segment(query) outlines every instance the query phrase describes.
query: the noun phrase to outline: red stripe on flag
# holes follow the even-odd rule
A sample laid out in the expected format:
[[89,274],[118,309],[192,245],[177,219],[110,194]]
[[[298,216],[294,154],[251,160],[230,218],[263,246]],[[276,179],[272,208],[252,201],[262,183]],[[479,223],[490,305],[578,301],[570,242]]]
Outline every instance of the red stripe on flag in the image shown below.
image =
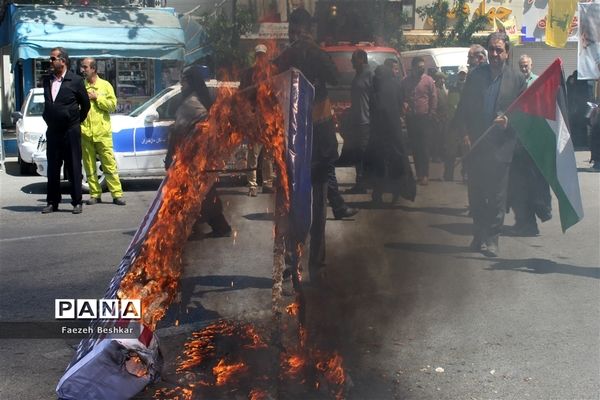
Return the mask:
[[151,341],[153,336],[153,332],[149,328],[144,325],[142,327],[142,331],[138,338],[139,341],[147,347],[148,347]]
[[561,85],[562,75],[562,65],[561,60],[557,58],[519,97],[507,110],[507,114],[513,111],[518,111],[552,120],[556,120],[556,101],[557,93]]

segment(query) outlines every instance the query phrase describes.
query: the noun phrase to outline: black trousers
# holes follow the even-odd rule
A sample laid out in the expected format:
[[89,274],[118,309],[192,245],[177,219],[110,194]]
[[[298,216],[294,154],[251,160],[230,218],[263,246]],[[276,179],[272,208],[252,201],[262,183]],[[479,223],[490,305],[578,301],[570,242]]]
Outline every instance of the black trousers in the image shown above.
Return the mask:
[[590,140],[591,160],[596,163],[600,163],[600,115],[596,117],[599,121],[595,122],[590,129]]
[[216,185],[213,185],[207,194],[201,205],[201,211],[200,216],[196,223],[207,223],[215,233],[225,233],[231,228],[223,213],[223,209],[222,202],[217,194]]
[[543,222],[551,217],[551,198],[549,186],[534,162],[524,148],[519,146],[516,150],[510,167],[508,195],[508,204],[514,211],[516,224],[525,227],[537,227],[536,214]]
[[345,202],[339,191],[339,188],[334,165],[332,161],[328,166],[328,171],[327,194],[327,199],[334,213],[341,212],[345,207]]
[[357,160],[355,165],[356,177],[356,185],[363,187],[365,186],[364,178],[365,168],[365,161],[366,153],[368,146],[370,138],[370,125],[366,124],[364,125],[360,125],[355,128],[356,132]]
[[431,137],[432,123],[428,115],[409,115],[406,120],[408,135],[413,155],[417,178],[429,177],[429,150]]
[[61,203],[60,178],[60,173],[63,161],[70,185],[71,204],[74,206],[82,203],[82,165],[81,132],[79,124],[68,127],[65,131],[60,131],[48,129],[46,136],[47,142],[46,146],[47,164],[47,203],[56,206]]
[[309,271],[311,279],[317,278],[318,270],[325,266],[325,252],[326,246],[325,235],[325,231],[327,212],[327,199],[328,186],[327,171],[317,171],[313,170],[312,179],[312,221],[310,231]]
[[510,163],[496,161],[494,155],[490,154],[489,156],[481,155],[474,156],[467,161],[468,182],[468,194],[470,210],[473,220],[473,236],[486,244],[490,242],[497,244],[498,238],[501,232],[505,217],[509,170]]

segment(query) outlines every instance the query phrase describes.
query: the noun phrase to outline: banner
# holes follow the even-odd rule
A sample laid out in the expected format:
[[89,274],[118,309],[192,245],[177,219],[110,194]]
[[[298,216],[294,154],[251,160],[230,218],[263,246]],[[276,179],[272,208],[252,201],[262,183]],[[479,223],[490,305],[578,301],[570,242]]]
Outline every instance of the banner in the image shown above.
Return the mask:
[[571,24],[577,8],[577,0],[549,0],[548,7],[548,13],[546,27],[546,42],[549,46],[561,48],[565,47],[569,34]]
[[502,21],[496,18],[496,24],[497,30],[505,33],[509,38],[511,44],[516,45],[520,44],[520,39],[521,35],[522,35],[520,31],[517,27],[516,21],[514,16],[510,16],[506,21]]
[[[524,1],[522,17],[520,19],[523,36],[521,39],[522,42],[531,42],[544,41],[550,21],[549,12],[549,0],[541,1],[528,1]],[[578,40],[578,12],[576,7],[575,16],[571,17],[567,30],[567,42],[574,42]],[[569,3],[573,0],[557,0],[556,3]]]
[[600,79],[600,3],[579,3],[580,29],[578,47],[578,79],[584,80],[593,79]]

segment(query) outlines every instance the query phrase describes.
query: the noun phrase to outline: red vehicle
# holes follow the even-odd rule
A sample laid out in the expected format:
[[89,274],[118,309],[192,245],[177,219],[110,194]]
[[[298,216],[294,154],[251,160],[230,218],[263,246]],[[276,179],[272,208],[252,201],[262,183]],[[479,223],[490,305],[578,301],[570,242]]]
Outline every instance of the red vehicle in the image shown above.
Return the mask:
[[[348,110],[351,104],[351,98],[350,93],[352,81],[355,75],[351,62],[351,57],[353,52],[358,49],[362,49],[367,53],[369,66],[373,71],[387,59],[392,58],[397,60],[399,64],[401,76],[405,75],[400,58],[400,54],[393,48],[377,46],[369,42],[359,42],[358,44],[342,43],[336,45],[326,46],[322,47],[331,57],[337,68],[339,75],[339,81],[337,86],[328,87],[329,96],[332,102],[337,132],[343,140],[347,133],[343,122],[347,117]],[[352,149],[345,145],[337,165],[344,165],[352,163]]]

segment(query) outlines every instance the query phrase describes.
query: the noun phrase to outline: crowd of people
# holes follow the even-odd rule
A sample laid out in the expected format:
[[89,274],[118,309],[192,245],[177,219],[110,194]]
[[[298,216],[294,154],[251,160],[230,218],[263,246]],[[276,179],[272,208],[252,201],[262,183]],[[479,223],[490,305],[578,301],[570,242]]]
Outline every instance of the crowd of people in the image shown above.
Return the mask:
[[[427,73],[423,57],[413,57],[409,74],[402,78],[397,58],[390,58],[372,70],[365,50],[357,49],[350,60],[356,73],[351,86],[351,105],[345,126],[345,144],[354,147],[356,180],[346,194],[370,194],[373,204],[382,204],[385,193],[390,193],[394,204],[400,197],[413,201],[417,194],[417,187],[430,184],[430,162],[443,162],[443,181],[455,180],[455,169],[460,159],[462,180],[467,184],[469,213],[473,220],[472,250],[494,258],[499,254],[499,240],[507,210],[512,209],[515,215],[514,235],[529,236],[539,235],[537,219],[543,222],[552,218],[551,200],[549,187],[528,153],[519,142],[504,111],[537,77],[532,71],[533,60],[525,54],[519,58],[519,70],[508,63],[510,41],[504,33],[496,32],[489,35],[485,47],[474,43],[469,50],[466,65],[460,66],[451,84],[443,72]],[[89,205],[101,202],[101,189],[95,176],[96,158],[100,158],[114,204],[125,205],[113,152],[109,113],[115,110],[116,100],[111,84],[97,76],[95,60],[87,57],[81,64],[84,79],[69,71],[69,59],[65,48],[54,48],[51,53],[53,73],[44,83],[45,106],[44,117],[47,124],[48,182],[47,206],[42,209],[43,214],[56,211],[60,202],[59,170],[64,161],[69,176],[73,213],[81,214],[81,159],[90,184]],[[316,88],[312,110],[313,144],[311,165],[312,215],[308,263],[311,280],[318,280],[325,275],[325,230],[328,202],[337,220],[358,214],[358,210],[347,206],[338,187],[334,164],[338,156],[334,121],[327,86],[337,84],[337,70],[330,57],[317,44],[311,34],[312,17],[303,9],[296,9],[289,17],[289,46],[273,60],[264,44],[255,47],[255,64],[242,74],[241,89],[254,85],[265,63],[276,66],[280,72],[293,68],[298,68]],[[192,67],[183,72],[182,83],[183,99],[170,132],[166,165],[168,169],[174,149],[196,122],[206,118],[211,102],[201,72]],[[223,215],[221,203],[214,187],[202,206],[202,215],[213,229],[214,236],[229,236],[231,228]],[[249,144],[248,196],[257,197],[259,188],[255,171],[261,148],[259,144]],[[273,162],[270,154],[264,154],[262,193],[272,193],[274,179]],[[592,148],[592,159],[600,166],[598,130],[600,118],[597,108],[590,118],[595,138]],[[579,129],[572,121],[572,129]]]

